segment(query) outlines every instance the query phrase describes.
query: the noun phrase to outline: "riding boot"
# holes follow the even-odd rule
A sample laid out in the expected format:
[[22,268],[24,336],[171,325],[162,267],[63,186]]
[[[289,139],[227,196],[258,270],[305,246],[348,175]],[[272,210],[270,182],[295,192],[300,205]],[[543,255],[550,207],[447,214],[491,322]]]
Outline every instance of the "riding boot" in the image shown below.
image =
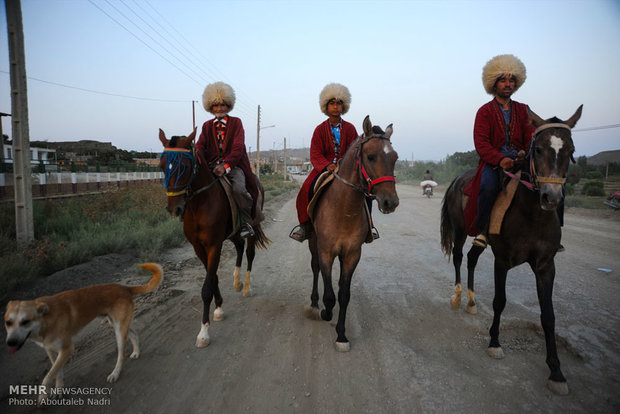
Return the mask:
[[289,237],[299,242],[302,242],[309,239],[312,233],[312,226],[310,222],[305,222],[294,227],[290,232]]
[[240,232],[239,234],[241,238],[246,238],[251,237],[255,235],[254,231],[247,217],[246,218],[243,214],[240,216],[241,220]]

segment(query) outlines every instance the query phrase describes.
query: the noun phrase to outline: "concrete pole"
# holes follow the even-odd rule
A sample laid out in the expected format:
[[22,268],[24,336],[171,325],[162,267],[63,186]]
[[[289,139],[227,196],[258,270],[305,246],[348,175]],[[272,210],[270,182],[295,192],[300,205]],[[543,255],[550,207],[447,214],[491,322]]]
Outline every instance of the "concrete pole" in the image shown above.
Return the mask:
[[284,156],[283,155],[284,163],[284,181],[287,181],[287,168],[286,149],[286,138],[284,138],[284,146],[283,150]]
[[12,130],[14,157],[15,218],[16,224],[16,237],[18,244],[26,244],[34,241],[34,231],[32,197],[28,112],[26,67],[25,58],[21,5],[20,0],[5,0],[9,48],[9,55],[11,94]]

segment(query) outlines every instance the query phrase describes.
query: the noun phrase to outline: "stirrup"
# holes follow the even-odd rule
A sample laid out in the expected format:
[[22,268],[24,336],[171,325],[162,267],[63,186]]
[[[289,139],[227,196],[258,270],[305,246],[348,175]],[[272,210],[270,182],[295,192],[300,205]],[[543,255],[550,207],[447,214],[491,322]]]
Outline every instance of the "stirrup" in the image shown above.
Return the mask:
[[482,233],[477,236],[474,239],[472,243],[475,246],[486,248],[488,243],[487,240],[486,236]]
[[301,224],[296,226],[291,230],[291,231],[289,235],[290,238],[301,243],[306,240],[308,239],[308,237],[303,226]]
[[373,226],[371,230],[372,236],[374,241],[380,238],[380,236],[378,230]]
[[565,251],[565,247],[560,243],[559,247],[557,251],[559,254],[559,252],[563,252]]
[[241,227],[240,232],[239,234],[241,238],[246,238],[254,236],[255,234],[251,225],[247,223],[244,223]]

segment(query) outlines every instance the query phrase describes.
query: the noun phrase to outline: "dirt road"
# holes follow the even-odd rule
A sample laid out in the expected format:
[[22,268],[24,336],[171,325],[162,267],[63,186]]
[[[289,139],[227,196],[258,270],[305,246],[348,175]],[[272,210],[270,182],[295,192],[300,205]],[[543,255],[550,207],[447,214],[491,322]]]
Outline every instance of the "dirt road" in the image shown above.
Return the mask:
[[[453,291],[453,270],[439,248],[439,214],[442,194],[440,189],[432,199],[423,198],[418,187],[398,186],[401,204],[392,215],[373,214],[382,238],[363,248],[363,256],[354,276],[347,323],[350,353],[336,352],[334,323],[305,319],[303,310],[309,303],[311,276],[307,246],[291,241],[287,236],[295,221],[294,199],[285,200],[268,213],[266,232],[273,242],[268,251],[259,251],[254,266],[251,298],[244,298],[232,288],[233,264],[230,245],[220,266],[220,285],[224,299],[225,320],[211,324],[211,345],[201,350],[193,346],[199,329],[203,270],[189,246],[168,251],[160,260],[165,270],[165,282],[156,292],[139,298],[134,325],[142,342],[142,354],[139,360],[127,360],[118,382],[110,386],[105,380],[113,367],[116,353],[111,327],[95,323],[77,338],[77,351],[65,369],[65,385],[78,393],[91,388],[110,394],[81,396],[84,405],[47,407],[47,413],[213,413],[461,413],[498,412],[503,413],[620,412],[620,317],[615,304],[620,296],[620,216],[611,212],[596,216],[567,212],[563,240],[567,250],[556,257],[557,272],[554,295],[559,355],[571,394],[558,398],[545,388],[548,374],[533,273],[525,265],[509,271],[507,299],[499,337],[507,357],[495,361],[486,355],[493,297],[492,256],[489,248],[480,258],[476,282],[478,315],[451,309],[448,300]],[[29,298],[87,284],[118,281],[130,284],[142,283],[150,276],[138,273],[135,257],[112,254],[52,276],[41,288],[29,293]],[[13,356],[0,352],[0,412],[33,412],[37,410],[10,402],[10,398],[35,399],[10,393],[10,385],[38,384],[50,366],[43,350],[30,343]],[[610,274],[596,268],[612,269]]]

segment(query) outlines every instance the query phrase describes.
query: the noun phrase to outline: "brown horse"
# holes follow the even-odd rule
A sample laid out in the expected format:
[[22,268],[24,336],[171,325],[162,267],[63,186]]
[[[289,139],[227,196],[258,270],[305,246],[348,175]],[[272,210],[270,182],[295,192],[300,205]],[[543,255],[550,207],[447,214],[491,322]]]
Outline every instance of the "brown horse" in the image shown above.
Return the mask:
[[[555,275],[554,257],[560,245],[561,230],[556,208],[563,200],[563,189],[569,164],[573,159],[574,146],[571,136],[571,130],[581,116],[582,106],[567,122],[555,118],[544,120],[530,111],[530,118],[536,129],[526,161],[530,168],[529,181],[522,180],[516,191],[511,205],[505,215],[499,235],[490,235],[489,240],[495,259],[494,266],[495,294],[493,302],[494,317],[490,332],[491,339],[488,349],[489,356],[499,359],[505,357],[498,339],[500,318],[506,303],[506,279],[508,270],[525,262],[529,264],[535,275],[541,315],[541,321],[545,336],[547,353],[546,361],[551,371],[548,384],[553,392],[562,395],[569,393],[566,380],[561,371],[555,341],[555,319],[552,300],[552,294]],[[462,248],[467,236],[464,215],[465,200],[464,189],[474,176],[473,171],[468,171],[454,180],[444,195],[441,217],[441,246],[446,256],[452,254],[456,273],[455,290],[456,294],[451,301],[453,307],[459,307],[461,290],[460,267],[463,255]],[[475,314],[475,303],[473,291],[474,272],[477,261],[484,248],[473,246],[468,253],[468,311]]]
[[366,197],[376,197],[380,212],[389,214],[395,210],[399,202],[395,187],[394,168],[398,155],[392,147],[390,140],[393,131],[391,123],[384,132],[379,126],[372,126],[368,115],[363,122],[364,135],[353,142],[340,162],[339,168],[335,174],[336,178],[321,195],[315,207],[313,221],[314,230],[309,242],[313,280],[309,317],[319,320],[318,272],[322,274],[324,289],[323,302],[326,308],[319,314],[323,320],[330,321],[335,303],[335,296],[332,285],[332,266],[336,256],[340,263],[339,290],[338,294],[339,310],[338,322],[336,326],[337,338],[336,346],[339,351],[348,351],[351,347],[345,335],[345,320],[347,307],[350,299],[350,286],[353,273],[361,257],[361,247],[369,234],[369,224],[366,212]]
[[[210,341],[208,332],[209,322],[209,312],[211,301],[215,297],[214,321],[220,321],[223,317],[222,305],[223,301],[219,288],[217,272],[223,243],[228,239],[234,243],[236,251],[236,262],[234,272],[234,286],[237,291],[243,290],[244,297],[251,296],[250,277],[256,247],[263,248],[270,242],[263,232],[260,224],[254,224],[255,236],[249,237],[246,251],[247,265],[245,284],[241,283],[239,275],[246,241],[239,236],[238,231],[233,234],[233,219],[228,198],[218,178],[212,172],[202,154],[195,153],[192,143],[196,133],[196,129],[187,137],[173,137],[169,141],[160,128],[159,137],[164,147],[160,160],[160,165],[165,175],[165,186],[168,197],[167,210],[174,216],[178,216],[183,222],[183,229],[187,239],[193,246],[196,254],[203,264],[207,273],[202,289],[203,308],[202,325],[195,344],[200,348],[207,346]],[[263,189],[259,182],[260,191],[263,195]]]

